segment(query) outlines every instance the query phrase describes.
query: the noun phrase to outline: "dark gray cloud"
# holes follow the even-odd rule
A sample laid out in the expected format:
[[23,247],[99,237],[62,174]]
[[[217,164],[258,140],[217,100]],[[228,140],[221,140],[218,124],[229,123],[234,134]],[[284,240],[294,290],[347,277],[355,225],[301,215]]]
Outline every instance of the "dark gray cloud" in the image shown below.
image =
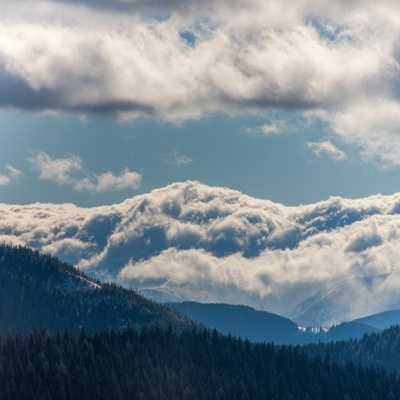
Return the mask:
[[22,77],[14,76],[5,70],[3,65],[0,64],[0,86],[1,90],[0,99],[0,107],[20,109],[28,111],[41,111],[54,109],[54,105],[60,104],[61,100],[59,95],[60,94],[54,91],[43,89],[39,90],[35,90],[27,84]]

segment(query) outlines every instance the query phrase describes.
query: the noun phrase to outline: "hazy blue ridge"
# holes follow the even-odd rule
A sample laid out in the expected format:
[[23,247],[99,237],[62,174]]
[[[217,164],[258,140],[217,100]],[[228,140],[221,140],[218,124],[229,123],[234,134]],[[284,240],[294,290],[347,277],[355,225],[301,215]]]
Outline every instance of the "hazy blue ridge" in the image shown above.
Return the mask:
[[354,320],[356,322],[367,324],[376,328],[383,329],[388,328],[395,325],[400,325],[400,310],[390,310],[384,312],[375,314]]
[[182,313],[212,329],[217,329],[220,333],[229,334],[255,342],[272,342],[278,344],[296,344],[326,342],[362,338],[364,334],[381,332],[381,330],[368,325],[355,322],[347,322],[332,326],[328,329],[323,329],[319,327],[301,327],[289,319],[275,314],[256,310],[248,306],[213,303],[207,304],[195,302],[172,303],[172,305],[175,309]]

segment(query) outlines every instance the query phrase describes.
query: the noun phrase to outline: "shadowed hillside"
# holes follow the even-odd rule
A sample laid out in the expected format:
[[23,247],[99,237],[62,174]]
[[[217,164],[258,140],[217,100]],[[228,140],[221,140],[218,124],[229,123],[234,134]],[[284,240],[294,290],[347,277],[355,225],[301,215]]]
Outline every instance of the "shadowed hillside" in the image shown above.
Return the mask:
[[27,334],[37,328],[43,328],[51,332],[62,332],[66,330],[77,332],[84,328],[88,333],[106,329],[119,329],[130,325],[136,328],[155,325],[166,326],[170,324],[178,331],[193,327],[193,323],[170,307],[165,307],[145,298],[134,291],[125,289],[114,284],[102,284],[90,278],[71,266],[50,255],[40,253],[25,247],[13,247],[6,245],[0,245],[0,332],[19,332]]

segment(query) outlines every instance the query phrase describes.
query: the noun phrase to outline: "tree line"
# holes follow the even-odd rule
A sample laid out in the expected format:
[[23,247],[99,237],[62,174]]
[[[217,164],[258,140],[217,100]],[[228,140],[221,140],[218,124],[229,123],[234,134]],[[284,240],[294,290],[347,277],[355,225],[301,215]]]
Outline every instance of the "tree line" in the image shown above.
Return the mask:
[[194,328],[180,334],[174,333],[171,328],[144,328],[139,332],[129,327],[120,331],[111,330],[89,335],[82,331],[80,335],[69,333],[52,335],[41,329],[26,337],[19,335],[7,335],[0,337],[0,399],[5,400],[75,400],[169,399],[224,399],[235,400],[258,399],[281,400],[386,400],[400,398],[400,381],[395,375],[387,375],[381,370],[357,367],[353,363],[340,367],[328,360],[317,357],[309,357],[297,348],[284,346],[278,347],[271,344],[255,344],[229,336],[222,336],[215,331]]

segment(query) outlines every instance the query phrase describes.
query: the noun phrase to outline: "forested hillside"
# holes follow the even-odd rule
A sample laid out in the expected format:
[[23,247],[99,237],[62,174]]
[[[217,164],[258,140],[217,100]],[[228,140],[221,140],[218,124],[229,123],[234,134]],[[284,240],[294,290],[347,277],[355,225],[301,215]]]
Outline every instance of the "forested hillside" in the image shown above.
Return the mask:
[[385,330],[381,333],[366,334],[362,339],[357,340],[341,341],[315,345],[307,345],[303,347],[305,354],[312,356],[318,356],[323,358],[327,357],[340,365],[344,365],[349,362],[366,367],[373,366],[382,368],[389,372],[394,372],[400,375],[400,326],[394,326]]
[[280,400],[336,400],[340,399],[385,400],[400,398],[400,382],[393,376],[389,377],[373,369],[362,369],[352,366],[341,368],[319,359],[310,359],[299,351],[291,347],[278,348],[268,344],[251,345],[248,341],[218,335],[216,331],[194,330],[178,335],[169,330],[155,329],[145,329],[140,333],[132,329],[104,332],[93,336],[65,334],[61,336],[50,336],[43,331],[36,332],[27,338],[3,336],[0,340],[0,399],[5,400],[28,400],[51,399],[63,400],[134,399],[195,399],[236,400],[257,399]]
[[171,307],[165,307],[147,299],[132,290],[128,290],[113,284],[101,284],[85,275],[70,265],[62,262],[58,258],[43,254],[25,247],[14,247],[2,244],[0,248],[0,333],[19,333],[28,334],[36,328],[43,328],[53,333],[63,332],[67,329],[72,332],[79,333],[83,329],[90,333],[106,329],[119,329],[130,325],[136,328],[156,325],[165,327],[171,324],[176,331],[190,328],[195,325],[191,320],[181,315]]
[[[363,340],[299,348],[266,344],[257,344],[203,328],[180,314],[171,307],[162,306],[146,299],[134,291],[124,289],[113,284],[101,284],[54,257],[27,248],[0,245],[0,400],[52,400],[193,399],[205,399],[334,400],[338,399],[385,400],[400,398],[400,382],[398,378],[375,369],[375,365],[398,371],[393,354],[399,354],[400,328],[394,328],[379,335],[364,336]],[[367,366],[371,368],[360,368],[358,364]]]

